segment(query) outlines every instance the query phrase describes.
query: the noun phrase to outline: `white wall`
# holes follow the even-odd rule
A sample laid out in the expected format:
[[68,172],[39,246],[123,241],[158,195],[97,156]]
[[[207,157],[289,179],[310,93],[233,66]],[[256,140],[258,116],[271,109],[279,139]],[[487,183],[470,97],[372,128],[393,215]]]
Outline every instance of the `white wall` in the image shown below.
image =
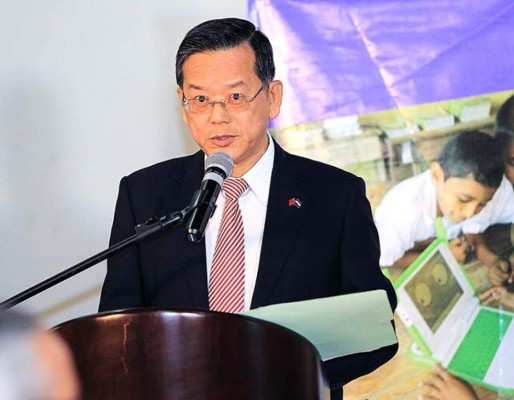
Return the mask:
[[[0,0],[0,299],[4,300],[105,248],[107,244],[119,179],[132,171],[168,158],[192,152],[196,149],[181,121],[174,77],[174,57],[179,44],[188,29],[207,19],[231,16],[245,17],[247,12],[246,0],[199,0],[189,1],[167,0]],[[20,308],[39,314],[48,326],[96,312],[105,269],[104,262],[21,304]]]

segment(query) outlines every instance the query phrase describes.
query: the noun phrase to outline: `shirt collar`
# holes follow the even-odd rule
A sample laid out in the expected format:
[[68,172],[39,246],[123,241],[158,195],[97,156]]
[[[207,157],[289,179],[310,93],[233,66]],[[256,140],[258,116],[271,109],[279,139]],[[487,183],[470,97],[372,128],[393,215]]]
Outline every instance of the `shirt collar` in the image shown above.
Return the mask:
[[242,176],[261,203],[266,206],[268,201],[274,158],[274,143],[269,133],[267,133],[268,139],[268,146],[265,152],[253,167]]
[[[271,181],[271,176],[274,160],[274,142],[271,137],[271,136],[267,131],[268,142],[268,146],[265,152],[253,167],[242,176],[249,185],[249,189],[253,191],[256,196],[263,205],[267,206]],[[204,160],[207,159],[207,155],[204,155]],[[242,196],[249,192],[247,191]]]

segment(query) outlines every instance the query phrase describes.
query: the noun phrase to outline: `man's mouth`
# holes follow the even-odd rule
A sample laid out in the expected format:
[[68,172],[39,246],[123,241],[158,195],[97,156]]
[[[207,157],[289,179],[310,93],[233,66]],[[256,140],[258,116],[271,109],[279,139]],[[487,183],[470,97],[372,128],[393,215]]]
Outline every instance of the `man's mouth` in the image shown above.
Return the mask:
[[230,145],[234,140],[236,136],[230,135],[217,135],[210,137],[210,141],[216,145],[222,147]]

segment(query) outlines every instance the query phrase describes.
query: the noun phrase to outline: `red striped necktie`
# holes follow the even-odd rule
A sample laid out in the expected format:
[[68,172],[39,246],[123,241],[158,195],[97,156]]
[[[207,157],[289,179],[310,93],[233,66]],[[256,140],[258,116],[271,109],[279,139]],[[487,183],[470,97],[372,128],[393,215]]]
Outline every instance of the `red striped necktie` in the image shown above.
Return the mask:
[[243,179],[227,178],[223,186],[225,197],[225,206],[223,212],[220,229],[215,247],[210,276],[209,291],[209,300],[210,310],[231,313],[237,313],[243,311],[244,307],[245,287],[245,255],[243,222],[238,202],[239,197],[248,189],[248,185]]

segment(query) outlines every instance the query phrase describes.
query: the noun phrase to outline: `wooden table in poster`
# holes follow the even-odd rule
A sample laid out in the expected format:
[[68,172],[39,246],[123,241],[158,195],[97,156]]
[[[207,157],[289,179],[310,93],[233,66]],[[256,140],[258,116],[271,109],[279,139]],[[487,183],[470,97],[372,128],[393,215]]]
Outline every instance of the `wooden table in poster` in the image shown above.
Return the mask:
[[[349,383],[344,388],[344,400],[417,400],[422,393],[421,385],[429,375],[432,369],[431,365],[415,360],[411,353],[410,349],[413,342],[399,318],[395,315],[396,330],[399,342],[399,350],[393,359],[372,373]],[[484,291],[489,285],[485,269],[479,262],[466,264],[465,268],[478,291]],[[514,400],[514,395],[507,395],[496,392],[474,385],[473,387],[480,400]],[[399,272],[392,269],[393,279],[399,276]]]

